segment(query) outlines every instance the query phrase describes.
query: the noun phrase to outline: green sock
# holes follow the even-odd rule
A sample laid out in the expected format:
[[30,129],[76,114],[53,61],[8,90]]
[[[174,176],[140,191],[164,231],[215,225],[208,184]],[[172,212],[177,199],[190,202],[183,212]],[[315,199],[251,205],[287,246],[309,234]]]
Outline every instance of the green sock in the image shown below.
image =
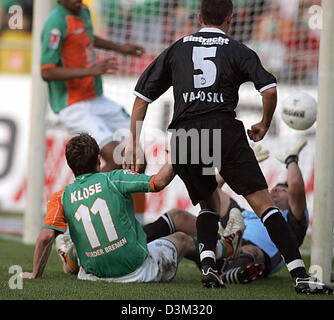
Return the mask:
[[192,237],[193,240],[195,244],[195,249],[193,253],[189,255],[185,256],[185,258],[186,258],[193,261],[198,262],[200,261],[200,257],[199,253],[198,242],[197,237]]
[[[223,241],[219,239],[217,242],[216,249],[216,259],[220,259],[226,257],[227,251],[226,245]],[[184,257],[186,258],[193,261],[198,262],[200,259],[197,237],[192,237],[193,240],[195,244],[196,250],[191,254]]]
[[221,240],[220,239],[217,241],[216,250],[216,259],[220,259],[225,257],[227,252],[226,244]]

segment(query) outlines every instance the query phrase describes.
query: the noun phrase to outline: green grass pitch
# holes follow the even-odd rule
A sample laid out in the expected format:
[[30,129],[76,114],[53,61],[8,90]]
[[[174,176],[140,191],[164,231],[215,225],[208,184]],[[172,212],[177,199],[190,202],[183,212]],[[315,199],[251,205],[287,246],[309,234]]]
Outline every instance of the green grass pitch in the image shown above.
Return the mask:
[[[21,242],[0,238],[0,300],[128,300],[243,300],[334,300],[334,296],[318,295],[311,296],[297,295],[294,290],[288,273],[285,267],[278,273],[266,279],[261,279],[246,285],[229,285],[224,289],[207,289],[202,287],[200,281],[200,273],[194,263],[188,260],[183,260],[179,266],[176,277],[169,283],[133,284],[113,284],[101,282],[80,281],[74,276],[70,276],[63,273],[60,261],[54,248],[53,249],[45,270],[43,278],[35,280],[24,279],[22,289],[10,289],[9,284],[10,279],[13,275],[8,272],[11,265],[20,265],[24,271],[32,271],[34,246],[21,244]],[[310,257],[306,256],[305,261],[308,267]]]

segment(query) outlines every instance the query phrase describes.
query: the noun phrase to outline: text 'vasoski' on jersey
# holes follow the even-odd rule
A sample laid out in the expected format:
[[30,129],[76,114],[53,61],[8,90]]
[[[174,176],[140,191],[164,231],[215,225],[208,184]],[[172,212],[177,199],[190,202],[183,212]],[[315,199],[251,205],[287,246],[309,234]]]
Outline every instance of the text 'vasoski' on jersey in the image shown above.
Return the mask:
[[176,42],[159,55],[142,74],[137,83],[134,94],[150,103],[158,98],[172,86],[174,97],[174,113],[169,128],[176,128],[179,121],[187,120],[210,113],[221,113],[229,114],[234,117],[239,98],[238,93],[241,84],[250,81],[254,83],[255,87],[260,93],[266,89],[277,85],[275,77],[266,71],[256,53],[245,45],[233,39],[217,28],[202,28],[198,33],[184,37]]

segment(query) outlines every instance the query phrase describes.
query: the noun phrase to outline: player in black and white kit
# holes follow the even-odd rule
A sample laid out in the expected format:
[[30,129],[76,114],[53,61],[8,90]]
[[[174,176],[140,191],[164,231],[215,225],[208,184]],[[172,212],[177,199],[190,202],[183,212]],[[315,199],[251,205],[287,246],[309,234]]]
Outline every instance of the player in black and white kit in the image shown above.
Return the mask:
[[286,222],[278,209],[271,200],[266,182],[253,152],[249,145],[243,123],[236,119],[235,109],[238,103],[238,91],[241,84],[251,80],[262,95],[263,116],[260,122],[254,125],[247,131],[249,138],[255,142],[260,141],[268,131],[276,106],[277,97],[275,77],[264,69],[257,54],[246,46],[234,40],[226,34],[229,29],[232,19],[233,4],[231,0],[201,0],[201,12],[198,16],[202,29],[195,34],[184,37],[162,52],[142,74],[135,88],[136,98],[132,112],[131,127],[133,142],[127,144],[123,166],[136,170],[138,162],[137,148],[141,127],[136,128],[137,121],[144,121],[148,104],[160,97],[172,85],[174,92],[174,115],[168,129],[172,131],[171,148],[172,164],[175,173],[183,180],[194,205],[199,203],[201,208],[196,221],[197,234],[199,243],[203,285],[207,287],[223,287],[224,285],[217,272],[214,253],[216,242],[220,205],[218,189],[213,168],[217,167],[220,174],[233,191],[244,196],[254,211],[262,220],[272,240],[281,253],[290,272],[297,292],[326,292],[332,289],[307,275],[304,263],[297,247],[292,239]]

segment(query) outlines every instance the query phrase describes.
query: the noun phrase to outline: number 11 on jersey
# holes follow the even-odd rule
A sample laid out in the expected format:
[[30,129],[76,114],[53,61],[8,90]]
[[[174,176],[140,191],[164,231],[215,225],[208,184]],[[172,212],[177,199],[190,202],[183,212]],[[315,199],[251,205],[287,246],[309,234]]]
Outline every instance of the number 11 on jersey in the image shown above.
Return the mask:
[[97,215],[99,213],[105,232],[107,235],[109,242],[112,242],[118,239],[118,237],[111,215],[107,204],[105,200],[101,198],[97,198],[94,203],[90,209],[85,205],[81,204],[75,213],[74,217],[78,222],[82,221],[85,232],[92,248],[93,249],[100,246],[101,244],[92,221],[91,214]]

